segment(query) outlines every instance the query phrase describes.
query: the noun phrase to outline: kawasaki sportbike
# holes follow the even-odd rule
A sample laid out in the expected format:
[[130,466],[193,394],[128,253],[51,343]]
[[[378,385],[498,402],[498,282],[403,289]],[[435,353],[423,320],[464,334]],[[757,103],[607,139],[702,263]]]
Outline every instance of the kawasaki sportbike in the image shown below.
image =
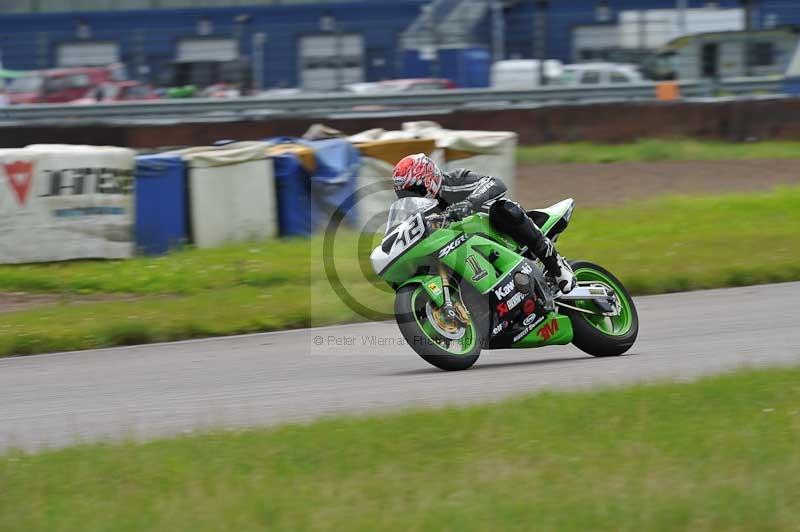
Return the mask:
[[[572,343],[585,352],[597,357],[621,355],[630,349],[638,334],[638,316],[632,298],[619,280],[602,266],[584,260],[569,261],[579,282],[570,294],[561,294],[552,278],[545,274],[542,266],[525,247],[493,229],[486,214],[478,213],[457,222],[449,222],[438,209],[436,200],[421,198],[404,198],[396,201],[390,209],[386,235],[371,255],[372,268],[396,291],[395,312],[397,322],[406,341],[427,362],[444,370],[464,370],[475,364],[482,349],[529,348]],[[529,211],[529,215],[548,237],[555,241],[568,225],[575,205],[571,198],[545,209]]]

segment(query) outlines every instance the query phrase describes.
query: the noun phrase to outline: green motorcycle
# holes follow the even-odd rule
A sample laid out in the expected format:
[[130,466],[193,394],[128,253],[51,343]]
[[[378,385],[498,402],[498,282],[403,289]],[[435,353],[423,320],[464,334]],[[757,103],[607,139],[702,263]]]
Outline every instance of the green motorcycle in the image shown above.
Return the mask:
[[[486,214],[478,213],[456,222],[448,221],[438,208],[437,200],[410,197],[397,200],[390,208],[385,236],[369,257],[375,272],[396,291],[395,316],[405,340],[428,363],[445,370],[464,370],[475,364],[482,349],[531,348],[572,343],[588,354],[599,357],[622,355],[632,347],[638,334],[638,316],[633,300],[621,282],[609,271],[591,262],[580,260],[570,262],[577,278],[577,287],[568,294],[561,294],[552,278],[545,274],[541,262],[535,259],[527,248],[493,229]],[[546,209],[529,211],[529,215],[553,242],[568,227],[575,201],[568,199]]]

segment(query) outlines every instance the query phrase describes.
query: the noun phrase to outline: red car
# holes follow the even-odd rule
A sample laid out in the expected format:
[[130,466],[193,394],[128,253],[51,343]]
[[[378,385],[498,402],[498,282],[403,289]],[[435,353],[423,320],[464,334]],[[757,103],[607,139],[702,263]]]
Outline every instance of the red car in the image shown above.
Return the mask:
[[67,103],[86,98],[92,98],[100,88],[109,84],[113,85],[125,82],[125,70],[121,65],[111,65],[106,67],[84,67],[57,69],[38,71],[11,80],[6,89],[11,104],[56,103]]
[[135,81],[123,81],[121,82],[113,82],[104,84],[89,93],[86,97],[70,102],[71,104],[82,105],[97,103],[108,103],[137,101],[158,99],[159,97],[151,86]]

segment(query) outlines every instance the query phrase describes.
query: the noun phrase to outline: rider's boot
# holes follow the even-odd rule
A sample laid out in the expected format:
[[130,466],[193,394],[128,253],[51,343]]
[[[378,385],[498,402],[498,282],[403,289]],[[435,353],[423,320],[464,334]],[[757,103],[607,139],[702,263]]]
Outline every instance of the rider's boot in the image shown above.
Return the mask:
[[562,294],[566,294],[572,291],[577,286],[577,280],[571,267],[567,261],[561,256],[557,254],[556,255],[555,265],[549,266],[545,265],[548,271],[555,279],[559,289]]
[[530,248],[533,253],[543,264],[548,272],[555,280],[559,290],[563,294],[571,292],[575,287],[577,283],[574,273],[568,262],[563,257],[558,254],[552,241],[543,234],[531,220],[530,224],[535,229],[534,233],[538,233],[533,244]]

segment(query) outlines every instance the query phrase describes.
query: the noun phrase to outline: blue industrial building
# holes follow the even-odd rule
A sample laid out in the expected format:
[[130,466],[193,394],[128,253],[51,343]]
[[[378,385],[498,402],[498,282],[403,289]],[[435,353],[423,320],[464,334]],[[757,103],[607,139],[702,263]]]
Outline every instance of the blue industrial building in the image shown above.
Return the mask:
[[[126,64],[133,77],[165,85],[191,82],[197,77],[225,77],[225,65],[236,64],[248,72],[248,82],[264,88],[297,87],[328,89],[359,81],[439,75],[455,79],[461,86],[479,86],[486,83],[490,58],[524,58],[542,54],[568,62],[576,60],[575,28],[616,24],[620,11],[675,8],[677,0],[551,0],[542,20],[542,0],[380,0],[303,2],[254,0],[252,5],[239,1],[235,7],[209,7],[229,2],[172,2],[165,0],[134,0],[113,3],[114,10],[67,11],[68,1],[63,11],[41,12],[45,3],[29,0],[30,7],[14,11],[0,6],[0,49],[4,68],[26,70],[118,61]],[[789,0],[752,0],[753,28],[800,23],[800,2]],[[741,0],[686,0],[688,8],[708,7],[731,8],[743,6]],[[206,7],[154,7],[190,4]],[[84,0],[80,5],[91,10],[93,2]]]
[[[397,74],[398,36],[418,14],[424,0],[404,0],[397,2],[361,2],[220,8],[169,9],[68,13],[0,14],[0,45],[4,68],[26,70],[78,65],[83,61],[99,64],[115,59],[124,62],[135,76],[156,81],[176,68],[176,63],[200,62],[198,56],[205,53],[209,60],[226,61],[239,57],[263,72],[261,80],[265,88],[298,86],[301,82],[300,48],[305,38],[329,35],[331,42],[347,42],[348,36],[357,36],[359,62],[366,80],[392,78]],[[345,68],[354,59],[329,47],[319,51],[318,68],[323,69],[326,61],[332,66]],[[262,65],[253,63],[255,54]],[[307,66],[314,67],[312,58]]]

